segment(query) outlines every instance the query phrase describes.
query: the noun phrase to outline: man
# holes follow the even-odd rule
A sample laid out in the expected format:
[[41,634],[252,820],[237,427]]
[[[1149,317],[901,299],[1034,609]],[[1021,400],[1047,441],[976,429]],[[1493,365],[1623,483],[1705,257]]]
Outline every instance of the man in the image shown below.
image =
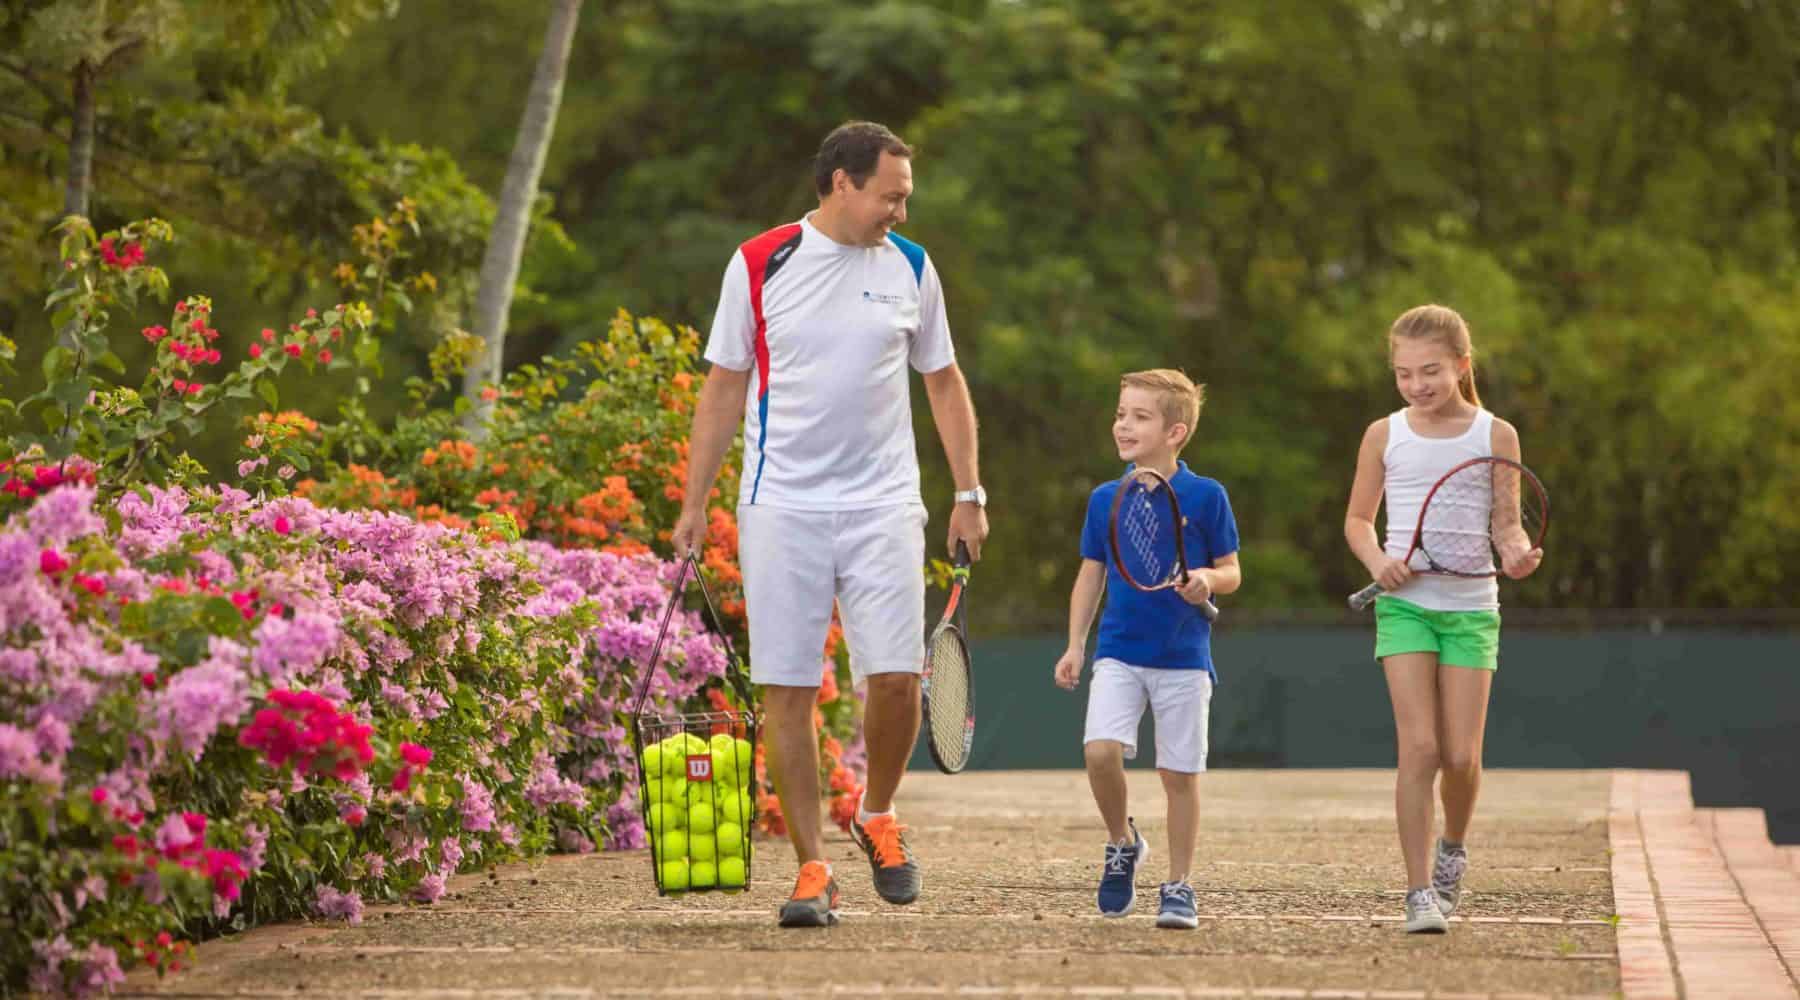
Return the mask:
[[977,470],[976,420],[967,386],[955,362],[938,276],[924,249],[892,232],[904,219],[912,185],[910,148],[882,125],[851,121],[826,136],[813,165],[818,209],[742,244],[728,265],[705,357],[713,364],[694,413],[685,504],[672,536],[676,552],[697,551],[705,536],[707,498],[741,414],[745,424],[744,468],[738,509],[739,543],[749,621],[753,682],[762,685],[768,761],[801,868],[794,892],[779,914],[782,927],[825,926],[835,922],[838,890],[822,844],[817,730],[814,720],[825,636],[836,600],[858,679],[866,679],[867,786],[851,832],[870,859],[876,891],[889,903],[908,904],[918,896],[921,878],[892,805],[920,726],[920,673],[923,661],[925,520],[911,418],[907,365],[921,372],[957,489],[946,542],[951,552],[961,540],[976,560],[988,530]]

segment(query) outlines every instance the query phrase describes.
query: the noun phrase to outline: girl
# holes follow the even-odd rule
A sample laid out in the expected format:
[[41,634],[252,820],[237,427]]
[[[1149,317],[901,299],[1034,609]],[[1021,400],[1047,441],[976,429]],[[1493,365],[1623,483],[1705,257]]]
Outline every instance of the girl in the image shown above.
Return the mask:
[[[1400,315],[1388,333],[1390,359],[1404,408],[1370,425],[1362,438],[1344,531],[1351,550],[1386,592],[1376,600],[1376,656],[1384,669],[1395,716],[1398,750],[1396,816],[1408,881],[1405,931],[1443,934],[1459,900],[1468,855],[1463,845],[1478,793],[1486,712],[1497,659],[1500,622],[1496,579],[1419,574],[1403,560],[1426,493],[1443,474],[1466,459],[1491,455],[1520,460],[1520,444],[1515,428],[1481,407],[1474,380],[1470,332],[1462,317],[1447,307],[1426,304]],[[1500,548],[1502,572],[1515,579],[1529,575],[1541,562],[1542,551],[1511,541]],[[1434,781],[1441,770],[1444,829],[1433,850]],[[1385,547],[1376,534],[1374,519],[1385,494],[1388,527]]]

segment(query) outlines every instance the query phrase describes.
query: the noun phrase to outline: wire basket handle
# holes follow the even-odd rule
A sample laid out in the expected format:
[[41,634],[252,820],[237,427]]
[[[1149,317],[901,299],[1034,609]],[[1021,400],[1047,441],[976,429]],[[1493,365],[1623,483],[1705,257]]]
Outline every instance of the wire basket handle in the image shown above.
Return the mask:
[[661,657],[675,610],[680,605],[690,573],[700,589],[713,629],[725,646],[728,662],[725,676],[747,711],[754,711],[748,676],[723,625],[694,553],[690,551],[684,557],[668,602],[665,607],[656,640],[645,663],[643,677],[632,708],[633,717],[640,715]]

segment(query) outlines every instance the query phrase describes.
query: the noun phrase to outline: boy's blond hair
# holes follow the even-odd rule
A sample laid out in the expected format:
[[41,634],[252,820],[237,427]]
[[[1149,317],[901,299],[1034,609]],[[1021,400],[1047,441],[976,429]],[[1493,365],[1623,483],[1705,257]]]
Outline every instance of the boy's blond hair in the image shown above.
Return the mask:
[[1182,371],[1171,369],[1153,369],[1127,373],[1121,378],[1120,389],[1134,387],[1157,393],[1161,414],[1168,425],[1179,423],[1187,427],[1187,432],[1177,449],[1178,453],[1192,439],[1205,398],[1204,385],[1197,385]]

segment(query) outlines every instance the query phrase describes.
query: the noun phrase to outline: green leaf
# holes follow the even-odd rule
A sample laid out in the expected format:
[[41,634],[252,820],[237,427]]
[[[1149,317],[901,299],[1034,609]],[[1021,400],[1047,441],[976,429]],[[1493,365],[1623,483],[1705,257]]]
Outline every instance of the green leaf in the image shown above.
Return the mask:
[[256,391],[271,409],[279,409],[279,399],[276,385],[273,379],[266,379],[257,380]]
[[96,364],[119,375],[124,375],[126,370],[125,362],[114,351],[108,350],[95,357]]
[[59,344],[47,350],[42,362],[42,371],[48,383],[55,383],[74,370],[74,354],[66,347]]

